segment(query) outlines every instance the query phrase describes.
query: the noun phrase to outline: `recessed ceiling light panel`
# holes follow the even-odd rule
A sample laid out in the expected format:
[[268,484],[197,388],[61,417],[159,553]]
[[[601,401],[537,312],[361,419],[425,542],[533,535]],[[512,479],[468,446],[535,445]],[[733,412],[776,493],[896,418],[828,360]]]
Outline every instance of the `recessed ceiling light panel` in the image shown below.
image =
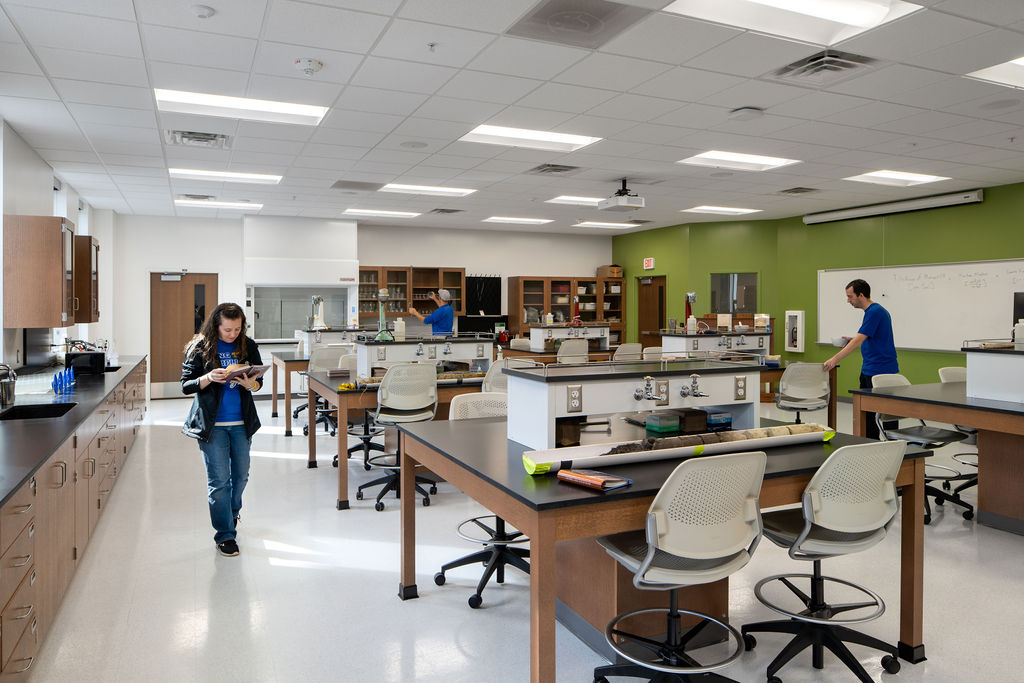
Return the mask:
[[581,221],[573,225],[576,227],[585,227],[609,229],[626,229],[636,227],[638,227],[638,224],[630,223],[603,222],[597,221]]
[[276,175],[237,172],[217,171],[191,169],[168,168],[169,175],[173,178],[216,181],[261,184],[277,184],[282,180],[282,176]]
[[350,208],[342,212],[347,215],[370,217],[405,218],[412,218],[421,215],[420,213],[388,210],[362,209]]
[[252,99],[164,89],[154,89],[158,109],[162,111],[269,122],[317,126],[328,111],[327,107],[266,100]]
[[888,170],[880,170],[844,178],[846,180],[901,187],[906,187],[947,180],[949,177]]
[[545,203],[588,206],[598,206],[596,205],[605,198],[599,197],[589,197],[577,196],[561,195],[545,201]]
[[966,74],[966,77],[1020,89],[1024,89],[1024,57],[985,68]]
[[599,141],[603,138],[562,133],[488,125],[480,125],[459,139],[460,141],[473,142],[564,152],[571,152]]
[[384,192],[437,196],[460,197],[466,196],[475,192],[475,189],[447,187],[439,186],[427,186],[389,183],[381,187],[379,191]]
[[529,218],[517,217],[493,216],[481,221],[482,222],[520,224],[525,224],[538,225],[553,222],[553,219]]
[[236,210],[251,211],[259,211],[263,205],[259,203],[236,201],[238,202],[228,201],[185,199],[175,199],[174,202],[177,206]]
[[801,162],[797,160],[715,150],[711,150],[676,162],[682,164],[749,171],[765,171]]
[[760,212],[762,210],[732,207],[705,205],[701,205],[687,209],[681,210],[681,212],[710,214],[731,215],[742,215]]

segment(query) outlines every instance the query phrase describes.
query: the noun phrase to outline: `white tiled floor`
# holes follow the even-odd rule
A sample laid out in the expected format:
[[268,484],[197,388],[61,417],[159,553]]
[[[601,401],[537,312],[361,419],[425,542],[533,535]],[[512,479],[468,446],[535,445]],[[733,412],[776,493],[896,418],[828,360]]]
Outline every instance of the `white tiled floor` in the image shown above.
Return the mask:
[[[321,438],[321,468],[305,468],[305,438],[283,436],[283,418],[270,419],[268,402],[258,403],[264,427],[254,439],[252,472],[239,529],[240,557],[224,558],[216,553],[206,507],[204,470],[196,443],[178,433],[189,401],[152,401],[149,415],[33,670],[32,681],[188,681],[519,682],[528,680],[528,577],[510,569],[505,586],[488,586],[483,609],[472,610],[465,604],[479,575],[479,565],[450,572],[446,586],[436,588],[431,577],[440,564],[474,549],[454,535],[456,523],[482,510],[446,483],[418,518],[420,599],[402,602],[398,598],[398,504],[390,497],[385,512],[374,512],[371,501],[356,502],[350,511],[335,511],[336,479],[325,454],[333,454],[333,438]],[[939,509],[926,533],[925,628],[928,662],[908,665],[895,677],[882,673],[876,654],[855,648],[875,680],[914,682],[1021,681],[1024,657],[1015,639],[1024,629],[1021,594],[1024,538],[979,526]],[[898,528],[881,545],[860,555],[826,561],[826,572],[860,582],[879,592],[893,608],[898,604]],[[765,540],[751,563],[731,580],[731,614],[736,624],[774,616],[752,597],[751,585],[768,574],[809,570]],[[604,661],[560,626],[558,632],[558,681],[591,681],[593,667]],[[741,681],[764,681],[764,668],[785,641],[782,636],[763,635],[757,648],[723,673]],[[780,672],[787,683],[853,680],[851,675],[828,654],[824,671],[813,670],[806,654]],[[863,629],[893,641],[898,630],[895,608]],[[839,429],[850,430],[850,405],[840,404]],[[348,466],[355,484],[372,476],[354,462]],[[764,405],[761,414],[773,417],[773,406]]]

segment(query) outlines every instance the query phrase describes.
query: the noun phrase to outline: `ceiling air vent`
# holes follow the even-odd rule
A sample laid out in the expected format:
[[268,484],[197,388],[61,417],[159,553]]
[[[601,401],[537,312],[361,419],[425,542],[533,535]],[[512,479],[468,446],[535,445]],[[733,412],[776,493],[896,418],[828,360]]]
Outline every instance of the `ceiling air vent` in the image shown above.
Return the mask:
[[815,188],[799,187],[794,187],[778,191],[778,194],[793,196],[803,195],[804,194],[820,192],[820,190]]
[[342,190],[353,192],[370,192],[379,190],[385,185],[382,183],[377,183],[354,181],[337,180],[331,187],[331,189]]
[[529,12],[508,30],[506,34],[547,42],[592,49],[597,49],[627,28],[651,14],[651,10],[604,0],[546,0]]
[[787,65],[770,73],[769,77],[786,82],[818,86],[831,85],[863,73],[878,63],[877,59],[831,49],[820,52]]
[[461,209],[439,208],[434,208],[426,213],[433,214],[444,214],[442,215],[450,214],[454,214],[463,212],[465,211]]
[[226,150],[231,149],[231,137],[224,134],[177,130],[166,130],[164,133],[166,143],[172,145],[177,145],[210,149],[221,149]]
[[525,174],[540,175],[571,175],[581,170],[581,167],[567,165],[553,164],[542,164],[524,172]]

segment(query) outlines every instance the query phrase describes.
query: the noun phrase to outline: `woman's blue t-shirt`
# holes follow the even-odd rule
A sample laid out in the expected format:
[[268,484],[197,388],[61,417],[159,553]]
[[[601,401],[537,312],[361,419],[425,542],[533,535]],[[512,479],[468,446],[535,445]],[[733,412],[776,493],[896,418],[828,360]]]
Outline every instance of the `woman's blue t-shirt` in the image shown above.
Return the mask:
[[[243,420],[241,409],[241,390],[235,382],[228,382],[223,385],[223,391],[216,422],[239,422]],[[237,362],[236,342],[224,342],[218,338],[218,355],[222,369]]]

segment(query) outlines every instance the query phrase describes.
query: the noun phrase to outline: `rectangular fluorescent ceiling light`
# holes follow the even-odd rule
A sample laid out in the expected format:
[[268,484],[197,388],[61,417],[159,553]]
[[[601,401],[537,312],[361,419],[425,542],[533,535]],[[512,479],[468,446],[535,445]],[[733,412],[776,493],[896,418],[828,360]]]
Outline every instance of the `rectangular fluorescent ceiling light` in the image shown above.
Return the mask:
[[832,45],[921,9],[920,5],[900,0],[675,0],[662,11],[821,45]]
[[762,210],[719,206],[703,205],[681,210],[682,212],[712,214],[729,215],[741,215],[759,212]]
[[573,225],[576,227],[586,227],[610,229],[627,229],[639,226],[637,224],[629,223],[601,222],[597,221],[582,221]]
[[261,203],[208,200],[174,199],[177,206],[225,209],[242,210],[248,210],[257,211],[263,208]]
[[601,198],[563,195],[545,201],[545,203],[549,203],[573,205],[595,206],[605,198]]
[[410,194],[455,197],[464,197],[477,191],[474,189],[437,186],[428,186],[388,183],[382,187],[377,191]]
[[966,74],[966,77],[1010,87],[1024,89],[1024,57],[982,69]]
[[493,216],[481,221],[482,222],[521,224],[544,224],[553,222],[553,219],[530,218],[516,217]]
[[410,218],[419,216],[422,213],[399,211],[363,209],[348,208],[343,213],[347,215],[374,217],[403,218]]
[[887,170],[880,170],[844,178],[846,180],[901,187],[907,187],[951,179],[948,177]]
[[164,89],[154,89],[158,109],[162,111],[268,122],[317,126],[328,111],[327,107],[266,100],[252,99]]
[[675,162],[683,164],[748,171],[765,171],[801,162],[798,160],[713,150]]
[[535,130],[513,128],[489,125],[480,125],[459,139],[461,141],[501,145],[562,152],[571,152],[602,140],[602,138]]
[[170,176],[174,178],[200,180],[261,184],[277,184],[282,180],[282,176],[276,175],[220,171],[213,171],[192,169],[168,168]]

